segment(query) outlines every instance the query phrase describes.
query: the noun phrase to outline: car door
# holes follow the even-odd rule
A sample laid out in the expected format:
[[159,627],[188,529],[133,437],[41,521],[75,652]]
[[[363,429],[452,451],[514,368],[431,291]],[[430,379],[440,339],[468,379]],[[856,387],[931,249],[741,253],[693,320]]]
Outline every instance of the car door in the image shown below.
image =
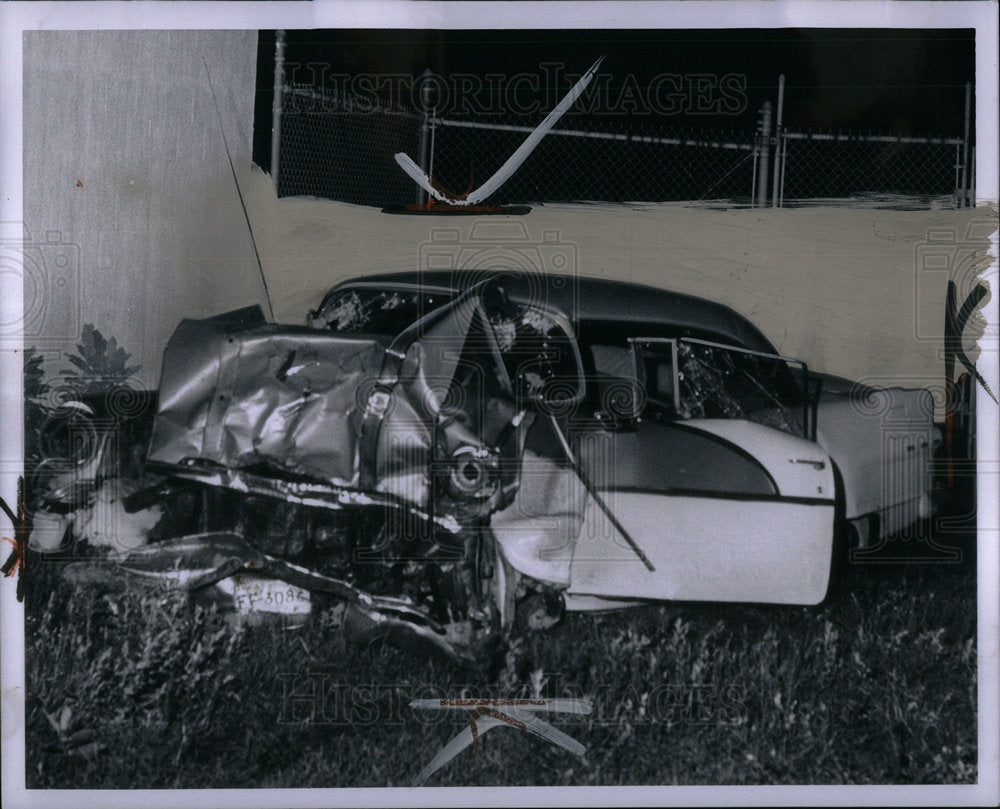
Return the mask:
[[822,600],[827,590],[834,530],[835,492],[831,460],[817,444],[805,438],[807,414],[798,407],[783,358],[695,340],[642,338],[631,341],[632,378],[603,375],[597,362],[601,401],[611,405],[600,417],[576,429],[573,436],[579,465],[591,488],[571,559],[569,601],[641,599],[814,604]]

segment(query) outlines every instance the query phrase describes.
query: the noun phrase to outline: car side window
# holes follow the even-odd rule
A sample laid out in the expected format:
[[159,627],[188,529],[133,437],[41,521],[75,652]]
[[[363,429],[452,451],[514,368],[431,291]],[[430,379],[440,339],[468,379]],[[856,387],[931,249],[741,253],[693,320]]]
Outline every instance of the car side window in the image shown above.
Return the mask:
[[592,344],[590,348],[595,370],[598,375],[622,378],[633,378],[635,374],[632,354],[628,346]]
[[696,339],[636,339],[634,343],[641,384],[645,386],[648,406],[653,406],[658,414],[684,419],[699,418],[745,419],[797,435],[804,435],[807,423],[805,401],[800,387],[795,381],[791,365],[805,374],[805,367],[795,360]]
[[624,340],[619,344],[598,342],[590,343],[587,348],[592,362],[593,376],[588,382],[588,395],[595,412],[601,418],[607,418],[612,422],[622,419],[630,419],[636,417],[637,387],[636,366],[630,346]]
[[644,386],[645,400],[663,414],[674,415],[676,408],[676,380],[674,372],[676,355],[675,340],[661,342],[649,342],[643,343],[637,355],[640,368],[639,383]]

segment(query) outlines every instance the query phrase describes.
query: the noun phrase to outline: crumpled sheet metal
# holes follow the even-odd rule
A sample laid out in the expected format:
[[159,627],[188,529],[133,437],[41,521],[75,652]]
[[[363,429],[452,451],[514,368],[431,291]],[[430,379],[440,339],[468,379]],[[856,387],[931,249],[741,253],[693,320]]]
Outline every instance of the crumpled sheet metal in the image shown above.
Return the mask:
[[358,477],[357,448],[366,384],[378,377],[385,348],[377,338],[345,336],[299,327],[233,324],[220,320],[184,321],[173,334],[165,353],[159,404],[148,460],[178,466],[193,460],[207,461],[232,469],[264,465],[315,478],[343,487],[357,487]]
[[[498,483],[510,485],[515,477],[522,435],[512,430],[512,422],[519,410],[480,297],[470,294],[455,302],[443,316],[419,329],[417,337],[408,345],[399,369],[399,382],[381,428],[377,472],[379,492],[388,492],[412,502],[429,501],[432,473],[447,472],[452,461],[472,455],[496,460],[502,470]],[[480,491],[469,496],[480,504],[473,507],[471,500],[454,505],[467,516],[489,512],[499,501],[489,497],[496,488],[486,481]],[[393,345],[397,347],[411,336],[407,331]],[[420,428],[421,423],[432,428],[429,432]]]
[[[232,473],[237,470],[265,475],[270,468],[348,490],[361,488],[359,449],[364,411],[383,370],[386,344],[377,337],[335,334],[312,328],[270,325],[256,318],[215,319],[181,322],[165,351],[159,403],[148,461],[181,468],[193,462],[230,471],[219,478],[219,485],[239,486]],[[375,491],[423,508],[429,507],[436,436],[446,459],[459,447],[480,447],[513,415],[509,393],[497,383],[496,355],[473,350],[471,362],[464,350],[470,341],[483,340],[474,327],[485,322],[478,298],[471,296],[443,316],[409,345],[378,434]]]

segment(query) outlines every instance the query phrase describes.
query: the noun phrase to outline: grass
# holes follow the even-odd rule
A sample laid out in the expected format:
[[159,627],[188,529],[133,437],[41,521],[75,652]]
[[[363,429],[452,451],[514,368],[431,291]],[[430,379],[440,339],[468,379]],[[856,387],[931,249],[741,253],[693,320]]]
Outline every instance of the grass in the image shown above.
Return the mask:
[[481,740],[477,757],[467,750],[429,779],[428,785],[749,784],[975,783],[977,762],[975,561],[968,553],[961,564],[868,565],[849,569],[839,595],[818,608],[729,605],[662,605],[603,615],[575,614],[551,630],[517,639],[474,668],[462,669],[442,660],[383,645],[349,647],[337,628],[337,610],[316,610],[307,626],[293,630],[268,625],[235,627],[213,608],[190,604],[183,596],[131,582],[112,588],[73,588],[59,577],[59,563],[35,558],[26,608],[27,778],[28,788],[118,788],[406,786],[441,746],[461,729],[465,715],[410,710],[409,699],[430,696],[591,696],[596,710],[589,717],[557,716],[551,721],[588,747],[583,759],[512,729],[498,728]]

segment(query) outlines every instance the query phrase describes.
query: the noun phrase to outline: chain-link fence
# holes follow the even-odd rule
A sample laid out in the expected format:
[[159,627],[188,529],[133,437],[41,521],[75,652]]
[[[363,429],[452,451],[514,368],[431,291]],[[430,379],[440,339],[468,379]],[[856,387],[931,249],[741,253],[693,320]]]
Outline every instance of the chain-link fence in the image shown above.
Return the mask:
[[[490,204],[537,203],[567,201],[723,201],[729,205],[801,205],[834,200],[870,202],[875,195],[888,207],[943,207],[961,204],[968,194],[969,154],[962,139],[781,131],[777,136],[764,136],[761,131],[725,132],[672,129],[648,124],[639,127],[568,114],[545,137],[517,172],[487,200]],[[393,160],[394,153],[406,152],[455,197],[484,182],[506,161],[538,123],[537,119],[462,120],[381,108],[346,94],[323,93],[300,87],[284,88],[280,145],[279,196],[310,195],[371,206],[399,206],[419,201],[421,192]]]
[[778,186],[771,191],[781,204],[801,204],[818,199],[870,199],[874,195],[897,198],[916,207],[942,207],[954,205],[961,192],[963,177],[963,143],[962,139],[920,138],[830,133],[784,132],[775,143],[775,153],[778,164]]
[[[717,198],[749,199],[752,179],[753,140],[744,133],[730,133],[668,130],[664,128],[627,129],[598,131],[561,127],[551,130],[517,172],[490,198],[490,204],[528,203],[585,200],[604,201],[660,201]],[[436,180],[453,192],[462,193],[471,185],[476,187],[494,173],[533,130],[533,126],[487,124],[436,118],[432,123],[434,136],[433,171]]]
[[325,94],[306,88],[289,87],[283,92],[280,149],[279,196],[315,196],[369,206],[400,205],[414,201],[414,185],[395,163],[392,155],[401,151],[417,155],[422,116],[409,112],[382,109],[359,103],[354,97],[344,94]]

